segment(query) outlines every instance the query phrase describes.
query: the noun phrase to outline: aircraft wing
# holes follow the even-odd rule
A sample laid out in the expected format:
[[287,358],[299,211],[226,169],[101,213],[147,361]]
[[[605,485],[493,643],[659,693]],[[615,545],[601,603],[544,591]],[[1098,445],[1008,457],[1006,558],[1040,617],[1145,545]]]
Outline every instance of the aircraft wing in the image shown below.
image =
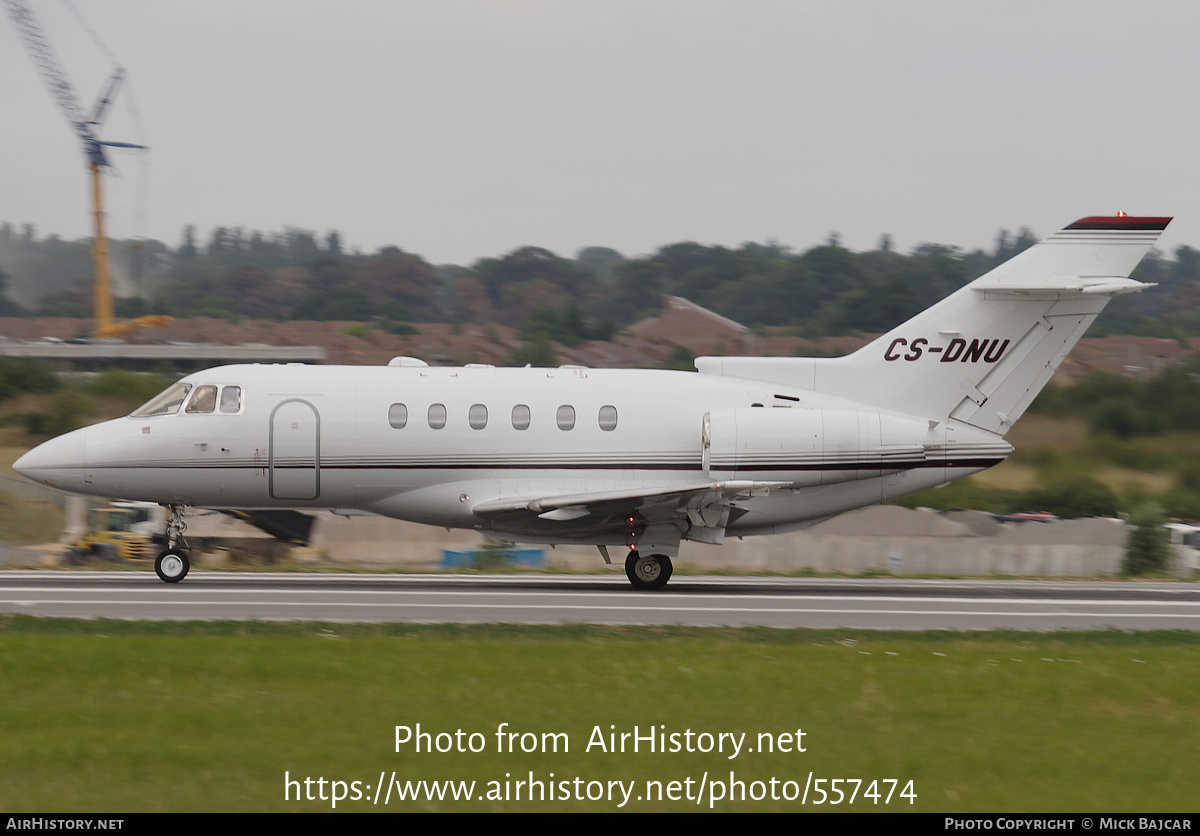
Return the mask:
[[714,536],[721,536],[729,518],[729,512],[736,501],[790,486],[791,482],[735,480],[720,482],[715,481],[621,491],[612,491],[492,501],[479,504],[473,510],[476,515],[504,524],[532,523],[537,520],[587,525],[593,522],[599,527],[606,527],[616,521],[635,517],[648,524],[682,522],[681,529],[702,537],[702,531],[711,530]]

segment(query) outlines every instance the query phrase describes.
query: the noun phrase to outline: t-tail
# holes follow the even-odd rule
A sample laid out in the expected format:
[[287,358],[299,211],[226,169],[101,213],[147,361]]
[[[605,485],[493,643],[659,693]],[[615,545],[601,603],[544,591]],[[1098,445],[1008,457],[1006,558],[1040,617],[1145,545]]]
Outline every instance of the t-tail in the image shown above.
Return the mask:
[[1172,219],[1170,217],[1084,217],[1007,261],[851,355],[839,358],[698,358],[695,365],[703,372],[767,380],[840,396],[931,419],[953,418],[1003,436],[1023,413],[1085,331],[1112,297],[1152,286],[1128,278]]

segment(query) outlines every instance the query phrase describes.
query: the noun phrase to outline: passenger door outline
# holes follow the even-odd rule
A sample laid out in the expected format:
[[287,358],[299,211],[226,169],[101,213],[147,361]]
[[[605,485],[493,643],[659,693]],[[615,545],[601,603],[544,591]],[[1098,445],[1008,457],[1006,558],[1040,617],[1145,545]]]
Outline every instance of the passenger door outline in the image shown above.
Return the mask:
[[270,417],[269,452],[268,470],[270,496],[275,499],[292,500],[313,500],[320,496],[320,417],[317,408],[308,401],[298,397],[280,402],[272,411]]

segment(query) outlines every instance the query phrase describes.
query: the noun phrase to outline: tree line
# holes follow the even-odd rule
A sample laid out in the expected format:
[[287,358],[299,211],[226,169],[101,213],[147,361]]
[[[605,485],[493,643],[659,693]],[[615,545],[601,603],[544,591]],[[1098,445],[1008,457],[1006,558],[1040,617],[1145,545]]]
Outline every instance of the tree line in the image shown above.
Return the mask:
[[[270,233],[219,226],[203,237],[189,225],[174,248],[159,241],[115,241],[113,247],[118,316],[130,317],[153,312],[178,316],[361,321],[397,328],[412,322],[500,323],[520,327],[526,340],[541,337],[563,343],[610,338],[614,331],[658,310],[664,295],[679,295],[756,329],[781,329],[811,337],[884,332],[1037,241],[1028,229],[998,232],[992,248],[968,251],[942,244],[921,244],[908,253],[896,252],[885,234],[873,250],[858,253],[841,246],[837,236],[801,252],[773,242],[728,247],[687,242],[669,244],[648,255],[626,256],[608,247],[586,247],[570,258],[532,245],[467,265],[435,265],[394,245],[369,253],[347,251],[337,231],[322,234],[295,228]],[[0,315],[91,316],[91,239],[69,241],[0,223]],[[1134,278],[1159,283],[1160,289],[1124,299],[1107,310],[1092,333],[1129,333],[1156,336],[1200,336],[1200,251],[1183,245],[1170,257],[1154,251],[1144,260]]]

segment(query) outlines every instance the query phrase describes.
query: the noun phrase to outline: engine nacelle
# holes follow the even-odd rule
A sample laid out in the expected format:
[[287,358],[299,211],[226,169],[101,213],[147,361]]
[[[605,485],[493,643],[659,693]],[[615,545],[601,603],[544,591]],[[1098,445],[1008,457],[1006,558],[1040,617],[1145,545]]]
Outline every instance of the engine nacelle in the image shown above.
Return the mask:
[[930,464],[927,452],[944,450],[946,439],[945,423],[927,422],[876,412],[832,409],[774,408],[751,407],[712,411],[705,415],[703,433],[703,464],[705,472],[714,479],[786,479],[798,485],[817,485],[866,479]]

